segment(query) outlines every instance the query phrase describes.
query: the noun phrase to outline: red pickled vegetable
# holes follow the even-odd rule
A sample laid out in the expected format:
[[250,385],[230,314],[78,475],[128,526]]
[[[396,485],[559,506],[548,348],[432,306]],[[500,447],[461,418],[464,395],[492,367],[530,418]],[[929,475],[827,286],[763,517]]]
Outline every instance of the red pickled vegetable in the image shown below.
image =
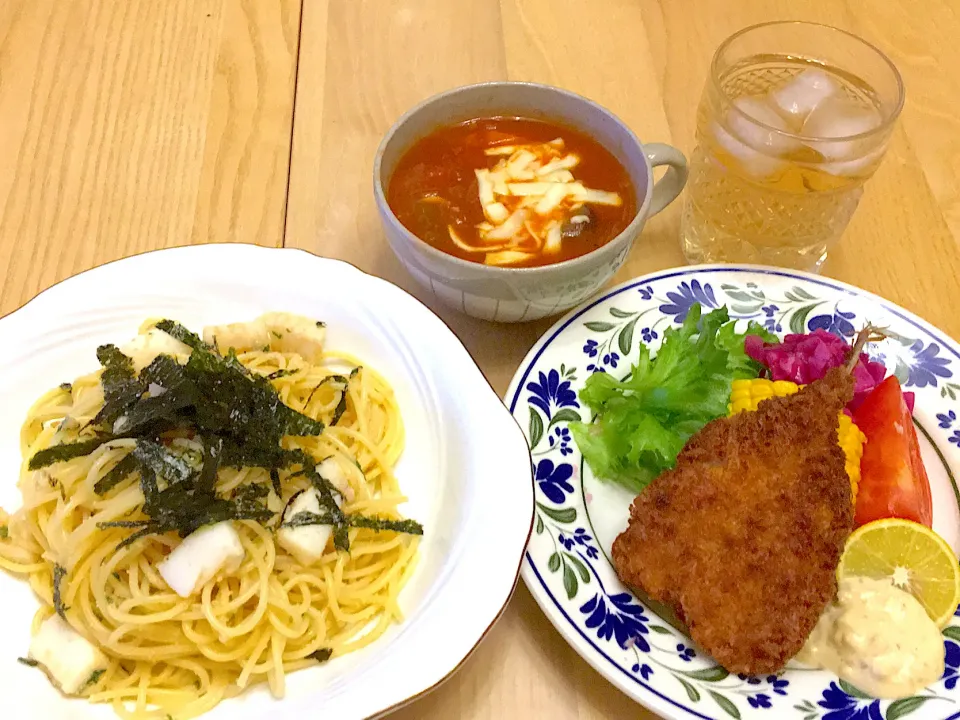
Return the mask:
[[[791,381],[799,385],[806,385],[825,376],[828,370],[845,365],[852,347],[840,337],[824,330],[818,329],[808,334],[789,334],[779,343],[766,343],[756,336],[748,336],[745,341],[745,351],[748,356],[768,369],[770,379]],[[853,374],[855,382],[855,393],[849,407],[855,410],[873,389],[883,381],[887,374],[887,368],[881,363],[870,359],[866,353],[861,353]],[[913,393],[904,393],[905,401],[912,414],[914,400]]]

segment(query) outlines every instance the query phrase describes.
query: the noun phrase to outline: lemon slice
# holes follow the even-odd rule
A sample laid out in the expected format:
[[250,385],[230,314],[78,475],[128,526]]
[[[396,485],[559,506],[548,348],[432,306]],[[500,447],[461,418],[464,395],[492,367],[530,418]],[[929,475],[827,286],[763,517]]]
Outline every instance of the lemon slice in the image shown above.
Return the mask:
[[866,577],[892,580],[895,585],[910,592],[923,606],[938,627],[943,628],[953,616],[960,603],[960,567],[957,556],[949,545],[935,532],[923,525],[907,520],[892,518],[874,521],[859,528],[848,539],[837,570],[838,581],[848,577]]

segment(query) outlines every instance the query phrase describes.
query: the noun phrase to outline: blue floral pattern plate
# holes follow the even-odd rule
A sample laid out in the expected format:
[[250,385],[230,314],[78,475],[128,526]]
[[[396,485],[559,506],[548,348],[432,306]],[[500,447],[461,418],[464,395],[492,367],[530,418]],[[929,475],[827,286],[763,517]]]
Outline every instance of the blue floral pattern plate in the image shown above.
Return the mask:
[[897,720],[901,718],[960,718],[960,610],[944,633],[946,671],[941,681],[912,697],[893,701],[871,699],[831,674],[792,663],[781,676],[748,677],[729,674],[672,625],[620,583],[609,559],[613,539],[626,527],[632,495],[624,489],[597,480],[586,465],[567,428],[568,422],[590,419],[576,395],[591,372],[628,373],[641,341],[657,348],[664,330],[683,321],[692,304],[698,301],[706,310],[726,305],[734,319],[759,321],[778,335],[824,329],[849,339],[867,322],[888,328],[891,337],[868,350],[917,395],[915,415],[934,500],[934,528],[957,550],[960,546],[960,497],[954,477],[960,467],[960,345],[918,317],[874,295],[834,280],[797,272],[750,266],[699,266],[653,274],[622,284],[568,314],[542,337],[522,363],[505,397],[509,408],[525,431],[532,453],[536,484],[536,516],[521,575],[546,614],[568,641],[592,666],[621,690],[666,718],[841,720]]

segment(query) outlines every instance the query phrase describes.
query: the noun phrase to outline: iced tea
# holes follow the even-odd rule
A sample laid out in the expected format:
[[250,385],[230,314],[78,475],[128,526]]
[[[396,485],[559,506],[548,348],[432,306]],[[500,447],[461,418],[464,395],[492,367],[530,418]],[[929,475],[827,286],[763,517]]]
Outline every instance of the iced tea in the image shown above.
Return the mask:
[[[788,32],[801,25],[804,32],[837,33],[845,42],[856,42],[881,57],[894,82],[881,87],[848,68],[795,53],[733,52],[737,35],[720,48],[698,112],[697,145],[692,158],[681,228],[682,249],[689,262],[746,262],[818,271],[833,243],[839,238],[859,203],[864,183],[878,167],[902,100],[902,87],[894,67],[872,47],[839,30],[802,23],[776,23],[744,31],[741,36],[757,31]],[[851,59],[836,47],[823,55]],[[754,40],[740,50],[753,50],[764,43]]]

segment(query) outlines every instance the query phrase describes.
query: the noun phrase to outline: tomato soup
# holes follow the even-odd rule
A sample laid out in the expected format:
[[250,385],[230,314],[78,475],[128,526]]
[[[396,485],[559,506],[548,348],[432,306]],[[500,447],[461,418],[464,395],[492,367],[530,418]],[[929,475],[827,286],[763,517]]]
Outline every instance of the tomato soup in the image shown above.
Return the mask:
[[558,124],[523,118],[483,118],[439,128],[417,142],[401,158],[387,188],[387,202],[401,223],[415,235],[441,251],[466,260],[494,266],[529,267],[551,264],[584,255],[606,244],[626,228],[636,214],[635,191],[625,168],[607,149],[586,134]]

